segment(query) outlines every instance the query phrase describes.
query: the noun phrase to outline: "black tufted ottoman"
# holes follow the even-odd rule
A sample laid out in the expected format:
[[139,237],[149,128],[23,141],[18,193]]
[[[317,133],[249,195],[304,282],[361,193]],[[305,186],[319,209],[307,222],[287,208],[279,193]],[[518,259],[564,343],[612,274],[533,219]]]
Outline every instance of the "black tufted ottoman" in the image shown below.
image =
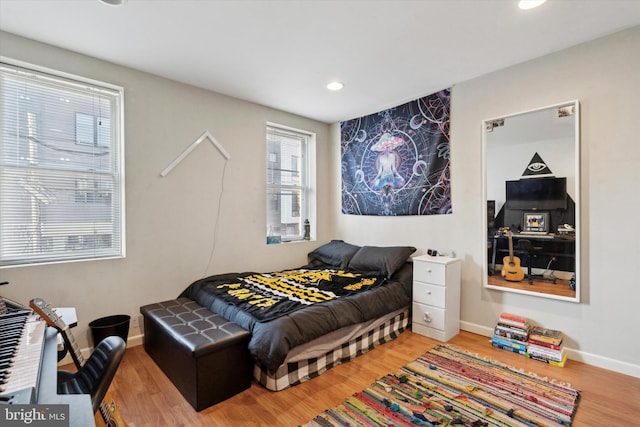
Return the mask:
[[144,317],[144,349],[164,372],[191,405],[198,411],[228,398],[250,387],[252,377],[253,361],[248,350],[249,332],[217,315],[187,298],[180,298],[140,307],[140,311]]

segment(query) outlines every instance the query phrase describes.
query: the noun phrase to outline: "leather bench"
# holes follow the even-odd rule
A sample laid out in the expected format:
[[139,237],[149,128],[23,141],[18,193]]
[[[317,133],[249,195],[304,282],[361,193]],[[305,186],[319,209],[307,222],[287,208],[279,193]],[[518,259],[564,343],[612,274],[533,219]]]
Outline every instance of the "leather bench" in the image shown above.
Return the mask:
[[198,411],[228,398],[250,387],[252,377],[253,361],[248,349],[250,333],[234,323],[228,321],[186,297],[143,306],[139,310],[144,318],[144,349],[162,370],[191,405]]

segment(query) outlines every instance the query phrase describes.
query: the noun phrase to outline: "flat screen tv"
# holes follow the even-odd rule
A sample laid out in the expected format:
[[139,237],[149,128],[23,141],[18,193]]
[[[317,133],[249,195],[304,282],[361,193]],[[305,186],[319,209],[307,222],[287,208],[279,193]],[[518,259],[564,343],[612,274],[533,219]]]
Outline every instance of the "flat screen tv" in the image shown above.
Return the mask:
[[567,209],[567,201],[566,178],[544,177],[542,178],[532,178],[509,181],[506,181],[506,207],[510,209],[533,210],[544,210]]

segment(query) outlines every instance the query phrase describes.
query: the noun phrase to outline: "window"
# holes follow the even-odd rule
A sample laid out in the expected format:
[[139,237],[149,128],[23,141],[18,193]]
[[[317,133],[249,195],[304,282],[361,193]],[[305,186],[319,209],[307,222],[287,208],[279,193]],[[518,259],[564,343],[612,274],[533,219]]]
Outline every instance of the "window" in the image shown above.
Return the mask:
[[124,257],[124,196],[123,89],[118,87],[62,74],[54,71],[1,62],[0,67],[0,267],[91,259]]
[[268,242],[303,240],[305,231],[304,224],[307,219],[312,222],[315,215],[312,189],[315,178],[312,159],[314,155],[315,135],[305,132],[277,125],[267,124],[267,230]]

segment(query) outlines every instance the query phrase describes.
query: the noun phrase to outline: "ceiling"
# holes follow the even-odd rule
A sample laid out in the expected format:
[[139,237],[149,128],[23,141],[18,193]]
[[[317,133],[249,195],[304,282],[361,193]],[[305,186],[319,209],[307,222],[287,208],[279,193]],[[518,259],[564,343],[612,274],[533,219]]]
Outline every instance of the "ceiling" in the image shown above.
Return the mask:
[[[128,0],[122,7],[113,7],[94,0],[0,0],[0,29],[18,35],[203,88],[329,123],[373,113],[440,90],[460,82],[640,24],[640,0],[550,0],[538,9],[519,11],[516,0],[184,0]],[[334,79],[345,83],[343,91],[330,92],[324,86]]]
[[513,147],[513,144],[529,144],[544,141],[556,140],[561,139],[575,142],[576,134],[576,114],[570,114],[565,116],[559,114],[561,108],[572,104],[563,104],[561,105],[551,106],[537,110],[524,112],[503,118],[505,122],[489,131],[484,130],[488,141],[494,149],[497,147]]

